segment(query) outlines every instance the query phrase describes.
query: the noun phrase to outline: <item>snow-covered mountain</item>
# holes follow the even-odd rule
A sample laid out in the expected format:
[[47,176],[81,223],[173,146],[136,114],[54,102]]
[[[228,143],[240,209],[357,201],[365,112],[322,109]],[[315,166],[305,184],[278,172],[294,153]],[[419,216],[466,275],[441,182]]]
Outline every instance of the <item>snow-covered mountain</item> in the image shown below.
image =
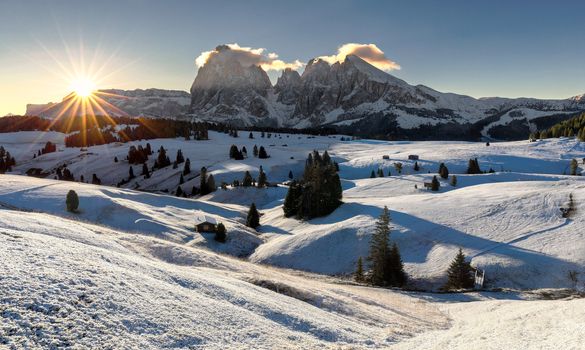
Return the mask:
[[[94,92],[94,99],[101,108],[96,108],[93,103],[93,112],[98,115],[108,114],[114,116],[135,116],[158,117],[174,117],[186,112],[190,103],[190,94],[184,91],[176,90],[148,89],[125,90],[115,89],[105,89]],[[26,110],[26,115],[35,115],[46,118],[54,118],[61,114],[69,116],[79,116],[87,113],[81,108],[77,108],[75,103],[70,103],[77,98],[73,93],[66,96],[60,103],[36,104],[28,104]]]
[[[241,125],[269,125],[287,127],[310,127],[328,125],[369,134],[379,132],[399,136],[409,136],[409,130],[430,125],[447,126],[459,134],[473,139],[481,136],[509,138],[497,127],[510,124],[517,129],[517,134],[524,136],[534,129],[547,125],[546,117],[555,116],[554,121],[585,110],[585,98],[578,96],[562,100],[543,100],[527,98],[510,99],[506,98],[487,98],[477,99],[469,96],[439,92],[423,85],[414,86],[377,68],[355,55],[348,55],[344,61],[332,64],[320,59],[310,60],[301,75],[289,69],[285,70],[275,85],[271,85],[267,75],[258,65],[244,66],[230,55],[216,55],[200,68],[191,89],[192,97],[190,112],[194,115]],[[227,47],[221,46],[220,50],[231,50]]]
[[[142,90],[100,90],[95,95],[105,101],[94,113],[99,114],[178,118],[194,118],[229,123],[238,126],[263,126],[300,128],[326,126],[337,128],[339,132],[370,136],[412,139],[452,139],[475,140],[482,138],[507,139],[521,139],[533,131],[546,128],[585,110],[585,95],[558,100],[545,100],[529,98],[504,98],[494,97],[477,99],[469,96],[440,92],[423,85],[412,85],[375,67],[356,55],[348,55],[343,61],[331,64],[321,59],[309,60],[302,74],[289,68],[285,69],[274,86],[261,66],[242,62],[234,55],[211,55],[207,62],[200,67],[189,93],[184,91],[152,89]],[[64,113],[68,115],[85,114],[81,109],[75,110],[74,95],[69,95],[60,102],[38,105],[28,104],[26,114],[52,118]],[[217,53],[232,50],[229,46],[221,45],[216,48]]]

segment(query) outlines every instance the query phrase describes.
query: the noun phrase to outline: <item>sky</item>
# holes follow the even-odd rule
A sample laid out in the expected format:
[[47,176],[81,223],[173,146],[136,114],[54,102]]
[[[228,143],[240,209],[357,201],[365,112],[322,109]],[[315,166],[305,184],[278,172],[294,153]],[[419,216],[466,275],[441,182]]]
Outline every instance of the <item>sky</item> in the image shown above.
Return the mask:
[[[564,98],[585,93],[585,44],[584,1],[447,1],[345,1],[259,1],[119,0],[115,1],[31,0],[0,0],[0,115],[24,113],[27,103],[57,102],[71,91],[72,80],[89,75],[98,88],[155,88],[189,90],[197,71],[196,58],[222,44],[234,44],[254,50],[264,48],[262,55],[276,54],[283,64],[304,63],[317,56],[336,57],[339,48],[348,43],[373,44],[391,64],[384,66],[388,72],[412,84],[423,84],[443,92],[452,92],[479,97],[491,96],[514,97]],[[272,69],[269,74],[273,80],[280,72]]]

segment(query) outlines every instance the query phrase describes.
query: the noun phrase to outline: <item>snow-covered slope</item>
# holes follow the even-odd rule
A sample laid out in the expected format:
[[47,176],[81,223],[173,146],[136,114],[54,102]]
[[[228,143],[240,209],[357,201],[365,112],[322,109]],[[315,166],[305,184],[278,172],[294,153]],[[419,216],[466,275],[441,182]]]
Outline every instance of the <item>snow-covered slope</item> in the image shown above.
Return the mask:
[[0,344],[15,348],[102,348],[145,349],[202,347],[211,349],[242,348],[268,349],[279,348],[297,348],[382,347],[417,333],[447,326],[446,317],[428,303],[390,291],[339,285],[258,266],[206,252],[143,236],[130,235],[101,227],[43,214],[0,210],[0,260],[4,263],[0,272]]
[[[149,140],[154,149],[164,144],[172,158],[178,148],[191,160],[193,170],[206,165],[219,182],[242,178],[243,172],[263,166],[270,181],[287,181],[289,169],[299,178],[307,152],[327,149],[340,166],[345,204],[326,217],[305,221],[284,218],[281,206],[287,189],[284,185],[264,189],[231,187],[202,197],[179,198],[169,195],[15,175],[34,167],[49,170],[65,162],[75,175],[96,173],[105,184],[127,175],[128,165],[124,158],[130,143],[64,149],[60,133],[23,132],[0,135],[0,142],[18,161],[12,174],[0,175],[0,321],[0,344],[17,348],[102,347],[141,349],[202,347],[207,348],[462,348],[470,345],[481,348],[578,348],[582,342],[583,300],[518,301],[519,293],[467,294],[455,297],[392,291],[348,284],[346,277],[313,276],[312,272],[343,276],[354,271],[358,257],[366,257],[374,222],[384,206],[390,207],[393,228],[390,240],[398,243],[412,287],[439,288],[445,280],[445,270],[459,247],[486,273],[486,287],[537,288],[585,288],[585,206],[585,178],[566,175],[570,159],[585,159],[585,145],[573,139],[493,143],[445,142],[387,142],[367,140],[341,141],[339,137],[275,134],[269,140],[254,132],[254,140],[241,131],[239,139],[210,131],[210,141],[187,141],[180,139]],[[130,184],[154,191],[175,188],[181,168],[157,170],[149,183],[140,177]],[[224,223],[228,229],[227,244],[215,243],[213,235],[194,233],[195,217],[204,214]],[[228,159],[228,148],[233,143],[251,150],[254,144],[266,146],[271,157],[263,160],[252,157],[239,161]],[[423,191],[423,184],[431,179],[442,161],[458,179],[456,187],[443,180],[440,192]],[[243,225],[250,202],[255,202],[263,215],[258,233]],[[65,195],[72,188],[80,196],[80,214],[65,212]],[[477,158],[482,169],[494,168],[495,174],[464,175],[469,158]],[[47,141],[58,142],[58,151],[32,159],[32,155]],[[572,194],[577,208],[572,218],[562,218],[560,208],[566,207]],[[380,168],[393,176],[369,179],[370,171]],[[409,154],[418,154],[421,171],[415,172]],[[185,179],[190,185],[198,182],[196,174]],[[402,174],[396,173],[395,162],[403,163]],[[310,272],[281,270],[270,265]],[[577,281],[569,279],[569,272],[576,273]]]

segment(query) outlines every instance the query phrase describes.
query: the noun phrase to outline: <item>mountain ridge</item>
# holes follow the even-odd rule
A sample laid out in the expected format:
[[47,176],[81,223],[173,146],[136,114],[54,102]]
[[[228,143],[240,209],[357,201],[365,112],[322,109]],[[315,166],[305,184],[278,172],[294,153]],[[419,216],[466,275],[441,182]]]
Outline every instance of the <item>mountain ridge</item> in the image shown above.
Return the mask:
[[[563,99],[552,99],[488,97],[479,98],[453,93],[444,93],[424,85],[413,85],[377,68],[358,56],[349,54],[344,60],[331,64],[319,58],[309,60],[302,74],[289,68],[282,71],[274,85],[261,65],[240,62],[235,55],[230,55],[230,46],[221,45],[216,48],[217,54],[212,56],[199,69],[189,91],[152,89],[142,90],[101,90],[97,93],[109,104],[104,112],[119,115],[176,118],[220,122],[240,127],[266,127],[311,128],[327,126],[342,132],[371,137],[406,139],[451,139],[476,140],[481,138],[496,139],[520,139],[537,129],[541,129],[585,111],[585,95],[578,95]],[[54,118],[61,113],[66,101],[55,104],[27,105],[27,115]]]

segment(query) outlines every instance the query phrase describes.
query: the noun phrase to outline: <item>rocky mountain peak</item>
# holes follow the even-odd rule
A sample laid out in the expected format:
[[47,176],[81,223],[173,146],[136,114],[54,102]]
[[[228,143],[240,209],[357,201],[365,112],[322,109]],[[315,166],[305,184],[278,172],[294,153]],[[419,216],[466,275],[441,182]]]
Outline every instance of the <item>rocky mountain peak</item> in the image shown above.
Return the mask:
[[296,71],[290,68],[286,68],[278,79],[276,84],[274,87],[275,92],[278,96],[277,101],[287,105],[295,104],[298,97],[299,90],[301,83],[301,78],[300,74]]

